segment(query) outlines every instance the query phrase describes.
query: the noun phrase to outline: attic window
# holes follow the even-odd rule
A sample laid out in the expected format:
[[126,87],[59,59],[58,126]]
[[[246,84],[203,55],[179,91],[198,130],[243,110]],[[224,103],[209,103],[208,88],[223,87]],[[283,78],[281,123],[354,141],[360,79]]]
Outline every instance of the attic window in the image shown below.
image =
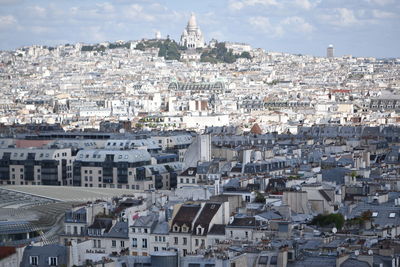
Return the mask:
[[178,226],[174,226],[174,232],[178,232],[179,231],[179,227]]
[[372,217],[377,217],[378,216],[378,212],[373,212],[372,215]]
[[389,214],[389,218],[395,218],[396,214],[396,213],[393,212]]

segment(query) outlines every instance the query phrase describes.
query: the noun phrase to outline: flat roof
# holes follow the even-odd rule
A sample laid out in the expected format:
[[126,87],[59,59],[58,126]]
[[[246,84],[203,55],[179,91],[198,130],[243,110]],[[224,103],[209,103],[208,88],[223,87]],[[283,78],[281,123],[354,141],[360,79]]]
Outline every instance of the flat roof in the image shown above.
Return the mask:
[[109,200],[115,197],[119,197],[123,195],[147,196],[143,191],[129,189],[107,188],[93,188],[83,187],[61,186],[53,186],[31,185],[8,185],[6,186],[1,186],[0,188],[8,190],[22,193],[46,198],[58,201],[69,202],[81,202],[94,201],[98,199]]

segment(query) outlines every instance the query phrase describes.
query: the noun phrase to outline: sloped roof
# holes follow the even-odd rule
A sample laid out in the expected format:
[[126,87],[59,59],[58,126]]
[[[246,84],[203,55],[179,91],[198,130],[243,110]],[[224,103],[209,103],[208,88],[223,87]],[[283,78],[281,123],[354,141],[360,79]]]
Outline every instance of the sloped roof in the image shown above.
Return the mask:
[[260,134],[258,135],[262,134],[262,130],[258,124],[256,122],[252,127],[250,131],[252,134]]
[[185,224],[187,227],[191,228],[193,222],[196,216],[200,209],[200,205],[182,205],[177,213],[174,218],[172,224],[172,226],[177,225],[180,227]]
[[208,230],[209,230],[209,225],[211,221],[221,206],[221,204],[219,203],[208,203],[206,204],[205,204],[200,213],[194,225],[194,229],[196,229],[199,225],[204,228],[205,228],[205,230],[202,235],[206,235]]

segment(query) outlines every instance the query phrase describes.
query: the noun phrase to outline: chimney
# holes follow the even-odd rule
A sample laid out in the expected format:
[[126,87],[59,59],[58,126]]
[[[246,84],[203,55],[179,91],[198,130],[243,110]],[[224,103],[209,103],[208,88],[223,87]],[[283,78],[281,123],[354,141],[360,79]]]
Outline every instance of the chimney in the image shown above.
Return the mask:
[[336,267],[340,267],[343,263],[344,262],[348,259],[350,255],[348,254],[343,253],[339,253],[339,254],[336,259]]

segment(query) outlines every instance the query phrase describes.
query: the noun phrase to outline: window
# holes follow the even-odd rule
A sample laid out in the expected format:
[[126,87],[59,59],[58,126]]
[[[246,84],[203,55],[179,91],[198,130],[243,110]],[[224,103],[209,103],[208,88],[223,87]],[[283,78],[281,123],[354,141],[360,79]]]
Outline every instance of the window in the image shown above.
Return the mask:
[[38,256],[30,256],[30,261],[29,259],[30,265],[38,266]]
[[132,228],[132,232],[135,233],[135,228]]
[[178,244],[178,237],[174,237],[174,244]]
[[112,247],[116,247],[116,240],[112,240]]
[[158,241],[158,237],[156,235],[155,237],[155,241],[157,242]]
[[277,265],[277,259],[278,261],[277,256],[271,256],[270,264],[273,265]]
[[143,238],[142,241],[142,248],[147,248],[147,239]]
[[122,249],[123,247],[124,249],[125,245],[124,241],[120,241],[120,245]]
[[198,239],[195,239],[195,246],[198,246],[199,244]]
[[259,259],[258,264],[263,265],[267,265],[268,263],[268,256],[260,256]]
[[57,257],[49,257],[49,265],[52,266],[57,266],[58,264]]
[[144,230],[144,233],[148,233],[148,229],[146,227]]
[[163,242],[167,241],[166,240],[164,235],[162,238]]
[[154,251],[158,252],[156,251],[158,251],[158,247],[154,247]]
[[187,238],[185,237],[183,237],[183,245],[187,245]]
[[136,248],[137,246],[137,238],[132,238],[132,247]]

